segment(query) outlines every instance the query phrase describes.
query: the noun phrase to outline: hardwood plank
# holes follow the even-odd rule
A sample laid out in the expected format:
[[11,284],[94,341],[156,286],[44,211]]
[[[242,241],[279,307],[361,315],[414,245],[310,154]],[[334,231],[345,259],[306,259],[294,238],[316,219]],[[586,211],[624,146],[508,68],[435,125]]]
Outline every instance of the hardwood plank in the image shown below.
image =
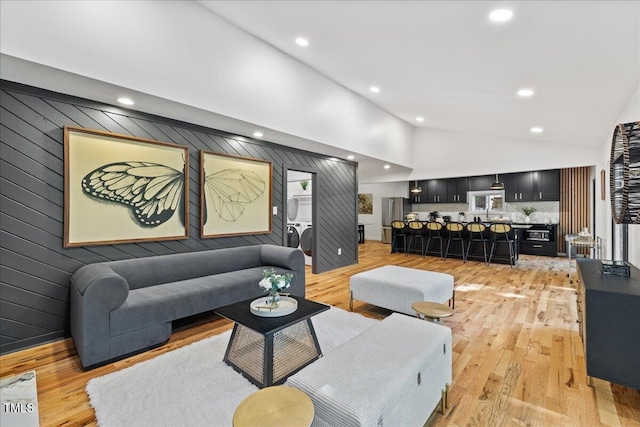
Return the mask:
[[[359,247],[359,264],[315,275],[307,269],[307,297],[348,310],[349,278],[353,274],[389,264],[453,274],[456,282],[456,313],[441,322],[453,330],[453,379],[450,391],[450,406],[444,415],[437,413],[432,417],[431,426],[467,426],[471,425],[502,426],[522,425],[541,426],[608,426],[640,427],[640,391],[594,379],[595,387],[587,387],[583,348],[576,324],[575,290],[567,281],[568,262],[566,258],[548,258],[523,255],[515,269],[504,266],[486,266],[482,263],[431,257],[423,259],[417,255],[389,254],[389,245],[369,241]],[[212,314],[205,314],[174,332],[166,346],[87,372],[82,371],[72,341],[68,339],[5,355],[0,358],[0,378],[33,369],[37,370],[41,426],[78,425],[97,425],[85,389],[88,381],[230,329],[231,323]],[[387,310],[356,300],[353,310],[368,317],[382,319],[391,313]]]

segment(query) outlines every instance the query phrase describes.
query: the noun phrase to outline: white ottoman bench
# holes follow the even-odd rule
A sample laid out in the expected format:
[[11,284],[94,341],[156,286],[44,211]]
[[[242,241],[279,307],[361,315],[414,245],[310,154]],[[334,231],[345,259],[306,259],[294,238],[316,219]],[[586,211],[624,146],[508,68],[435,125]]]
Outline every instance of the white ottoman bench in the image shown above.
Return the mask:
[[353,275],[350,279],[350,300],[349,305],[351,312],[353,308],[353,300],[359,300],[391,310],[414,316],[416,312],[412,309],[412,304],[418,301],[426,301],[444,303],[448,301],[451,307],[455,309],[454,276],[445,273],[433,272],[397,266],[385,266]]
[[443,326],[393,312],[389,317],[330,352],[315,362],[288,378],[286,384],[301,390],[311,398],[315,409],[313,426],[343,426],[400,427],[423,426],[440,401],[444,412],[447,401],[448,386],[451,382],[452,370],[451,330]]

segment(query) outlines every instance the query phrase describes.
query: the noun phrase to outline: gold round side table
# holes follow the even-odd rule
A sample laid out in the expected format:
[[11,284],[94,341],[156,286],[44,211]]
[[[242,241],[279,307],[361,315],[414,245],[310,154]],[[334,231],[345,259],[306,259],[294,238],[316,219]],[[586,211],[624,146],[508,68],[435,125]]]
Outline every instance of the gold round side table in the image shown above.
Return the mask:
[[233,427],[309,427],[313,421],[314,409],[311,399],[303,392],[295,388],[287,386],[270,386],[254,392],[243,400],[236,409],[233,418]]
[[434,302],[419,301],[412,304],[412,309],[417,312],[417,317],[423,316],[435,322],[439,322],[440,319],[452,316],[455,311],[446,305]]

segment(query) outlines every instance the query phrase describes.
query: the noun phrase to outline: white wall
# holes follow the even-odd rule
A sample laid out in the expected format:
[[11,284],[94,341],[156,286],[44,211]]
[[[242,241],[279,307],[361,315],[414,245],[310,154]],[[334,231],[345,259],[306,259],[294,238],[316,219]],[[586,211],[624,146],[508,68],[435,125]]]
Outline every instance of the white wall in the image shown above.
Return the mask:
[[[83,76],[171,101],[247,122],[269,129],[408,167],[412,165],[412,126],[376,106],[289,56],[232,25],[198,3],[190,1],[1,1],[0,6],[0,51],[4,56],[1,69],[3,78],[54,90],[55,73],[47,75],[24,72],[30,63],[40,64],[78,76]],[[85,81],[71,90],[82,91]],[[8,61],[9,56],[23,61]],[[73,95],[84,96],[77,92],[65,92]],[[37,80],[24,80],[35,75]],[[215,127],[212,123],[198,123]]]
[[415,165],[410,179],[440,178],[551,169],[593,165],[600,161],[601,154],[600,147],[588,148],[581,146],[543,142],[534,139],[524,140],[462,132],[417,128],[414,133],[414,152]]
[[382,241],[382,226],[381,201],[383,197],[408,197],[408,183],[404,181],[400,182],[375,184],[360,184],[358,188],[358,193],[371,193],[373,196],[373,213],[369,215],[358,214],[358,223],[365,224],[365,239]]
[[[598,196],[596,199],[596,222],[597,234],[603,238],[603,246],[605,249],[602,257],[609,260],[613,256],[611,248],[612,239],[611,226],[612,216],[611,211],[609,187],[609,167],[611,144],[610,139],[602,143],[600,159],[596,167],[597,178],[596,179],[598,190],[600,183],[600,170],[604,169],[606,173],[606,197],[604,201],[600,200],[599,193],[597,189]],[[617,122],[611,125],[611,136],[613,133],[614,126],[618,123],[626,123],[640,120],[640,85],[638,85],[635,91],[630,97],[629,102],[620,114]],[[634,224],[628,226],[629,232],[629,262],[640,269],[640,224]]]

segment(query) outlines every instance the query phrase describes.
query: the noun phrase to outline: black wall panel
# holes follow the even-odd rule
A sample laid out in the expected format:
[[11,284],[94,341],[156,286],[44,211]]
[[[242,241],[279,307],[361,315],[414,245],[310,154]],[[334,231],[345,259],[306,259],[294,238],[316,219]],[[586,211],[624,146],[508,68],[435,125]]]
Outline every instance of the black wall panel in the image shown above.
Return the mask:
[[[2,354],[68,336],[69,296],[69,278],[80,266],[96,262],[266,243],[280,245],[285,243],[286,169],[314,170],[316,179],[315,196],[315,272],[319,273],[357,262],[357,163],[331,160],[325,156],[174,120],[115,107],[6,81],[0,81],[0,350]],[[186,146],[190,148],[189,216],[189,238],[184,240],[67,248],[63,248],[64,189],[63,184],[63,128],[69,125],[152,139]],[[272,202],[278,209],[278,215],[272,217],[272,234],[208,239],[199,239],[199,153],[201,149],[222,153],[271,160],[273,167]]]

